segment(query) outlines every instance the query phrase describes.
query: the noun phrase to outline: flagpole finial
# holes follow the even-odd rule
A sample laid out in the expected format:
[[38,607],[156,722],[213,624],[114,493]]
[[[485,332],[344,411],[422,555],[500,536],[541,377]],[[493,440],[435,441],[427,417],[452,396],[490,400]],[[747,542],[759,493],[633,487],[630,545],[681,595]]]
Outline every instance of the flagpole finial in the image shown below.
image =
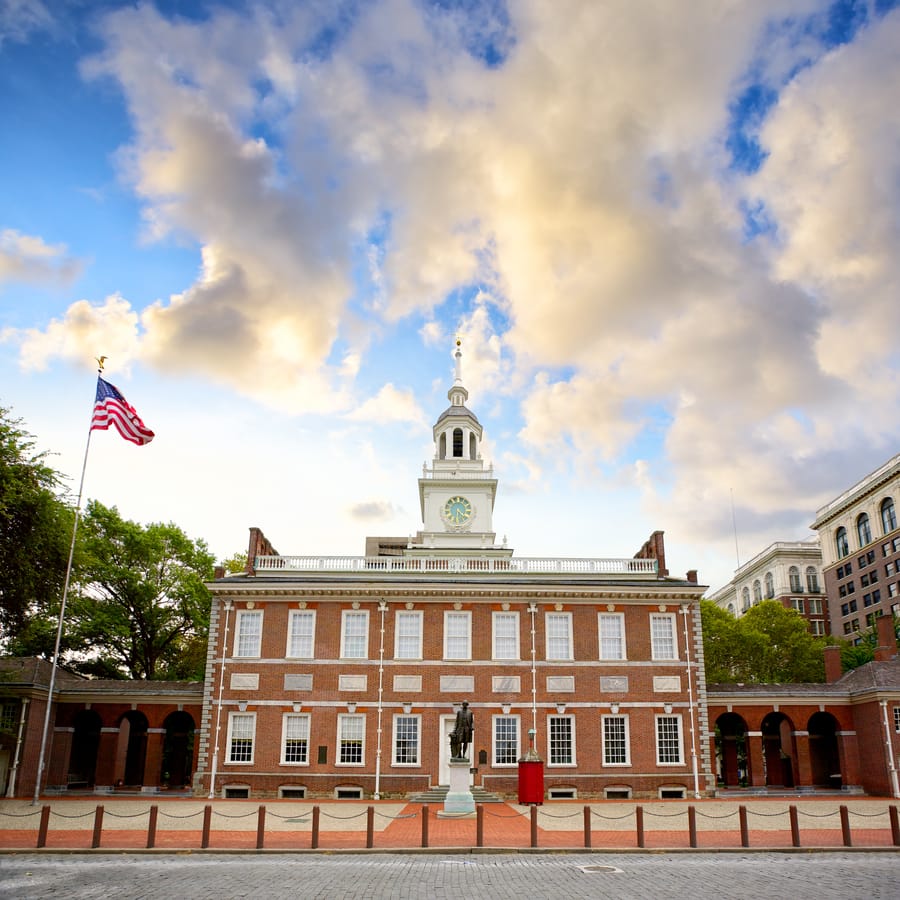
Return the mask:
[[102,355],[95,360],[98,364],[98,373],[102,373],[104,369],[105,360],[106,360],[108,356]]

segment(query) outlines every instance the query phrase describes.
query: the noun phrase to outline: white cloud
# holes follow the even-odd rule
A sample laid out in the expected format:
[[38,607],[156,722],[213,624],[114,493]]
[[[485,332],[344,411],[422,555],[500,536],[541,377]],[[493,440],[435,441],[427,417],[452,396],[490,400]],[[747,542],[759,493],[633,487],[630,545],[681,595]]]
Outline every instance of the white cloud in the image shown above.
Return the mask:
[[34,32],[54,29],[54,19],[43,0],[0,0],[0,49],[5,41],[23,42]]
[[413,392],[409,390],[398,390],[393,384],[389,383],[383,386],[376,396],[370,398],[345,415],[345,418],[351,421],[379,423],[391,422],[408,423],[419,428],[428,419],[416,401]]
[[59,358],[81,367],[92,366],[94,358],[104,355],[109,358],[109,371],[127,371],[139,352],[138,316],[126,299],[118,295],[111,295],[100,305],[93,305],[84,299],[70,305],[62,319],[53,319],[44,329],[6,329],[0,336],[3,340],[18,345],[21,365],[26,370],[45,370],[52,359]]
[[[464,382],[480,397],[521,398],[521,428],[510,460],[520,456],[523,486],[563,458],[586,480],[599,472],[643,486],[650,513],[684,522],[684,537],[730,542],[730,491],[751,534],[776,539],[848,479],[849,444],[865,440],[868,454],[885,454],[899,410],[896,363],[900,113],[900,12],[892,12],[831,53],[793,23],[828,4],[811,0],[681,4],[676,15],[669,0],[572,4],[566,13],[540,0],[509,4],[510,34],[491,15],[473,26],[408,0],[366,4],[345,20],[327,5],[213,12],[205,21],[168,20],[151,6],[119,10],[105,19],[103,53],[84,65],[87,75],[112,78],[122,90],[134,123],[134,139],[121,155],[124,176],[144,205],[148,240],[184,233],[204,247],[204,272],[181,293],[142,310],[123,351],[167,371],[199,373],[281,411],[337,411],[354,420],[424,421],[413,393],[389,386],[357,406],[352,384],[374,339],[409,317],[429,346],[457,328],[464,336]],[[730,171],[725,142],[731,107],[757,69],[774,84],[791,79],[759,129],[766,160],[745,180]],[[24,345],[31,360],[74,351],[59,333],[88,314],[82,307]],[[773,235],[746,240],[742,202],[760,203],[774,224]],[[489,69],[468,50],[483,34],[493,34],[508,56]],[[323,14],[338,34],[326,55],[313,52]]]
[[9,282],[21,282],[41,284],[62,285],[70,284],[79,274],[82,268],[82,262],[70,256],[64,244],[49,245],[39,236],[23,234],[15,229],[5,229],[0,232],[0,285]]

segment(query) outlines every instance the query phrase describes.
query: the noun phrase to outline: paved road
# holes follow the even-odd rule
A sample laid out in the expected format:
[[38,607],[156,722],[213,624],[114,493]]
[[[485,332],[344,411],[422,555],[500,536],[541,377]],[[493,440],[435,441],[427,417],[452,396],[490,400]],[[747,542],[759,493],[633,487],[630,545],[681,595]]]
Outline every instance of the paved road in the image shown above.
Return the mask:
[[754,898],[790,894],[792,900],[835,898],[895,898],[900,896],[900,857],[896,852],[738,853],[672,854],[494,854],[196,855],[182,854],[165,856],[0,854],[0,894],[4,899],[65,897],[69,900],[160,898],[164,900],[230,900],[234,898],[350,898],[414,900],[489,898],[493,900],[611,898],[626,900],[665,896],[667,900],[715,898]]

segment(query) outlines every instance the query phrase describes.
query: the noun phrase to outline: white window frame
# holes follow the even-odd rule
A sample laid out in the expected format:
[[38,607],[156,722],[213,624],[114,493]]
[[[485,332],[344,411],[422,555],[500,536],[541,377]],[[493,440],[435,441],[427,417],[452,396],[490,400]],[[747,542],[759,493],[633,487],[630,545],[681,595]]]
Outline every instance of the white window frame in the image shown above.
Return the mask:
[[900,733],[900,706],[894,706],[893,709],[894,729],[896,733]]
[[808,604],[809,615],[821,615],[823,607],[821,598],[809,598]]
[[[684,766],[685,762],[684,747],[684,738],[681,714],[659,714],[655,715],[654,724],[654,731],[656,750],[656,761],[658,766]],[[663,760],[661,752],[662,747],[660,739],[660,727],[664,719],[675,724],[677,732],[677,738],[678,760]]]
[[[229,712],[226,747],[226,764],[239,766],[250,765],[254,763],[256,740],[256,712]],[[248,759],[233,759],[234,751],[233,740],[249,740],[250,753]],[[246,729],[250,734],[249,739],[241,734],[235,735],[235,727],[238,722],[245,722],[250,723],[250,728]]]
[[[401,768],[418,767],[422,764],[421,746],[422,728],[421,715],[415,714],[398,713],[393,716],[392,741],[392,766]],[[400,720],[408,720],[415,723],[415,761],[398,761],[398,739],[400,735]]]
[[[674,613],[651,613],[650,619],[651,654],[653,660],[678,660],[678,639],[676,623],[676,617]],[[671,655],[661,655],[661,648],[658,644],[657,636],[654,632],[654,622],[661,622],[664,620],[668,620],[670,628],[670,635],[665,639],[666,643],[671,643]]]
[[[566,661],[573,660],[573,625],[571,612],[554,612],[545,613],[545,659]],[[560,641],[559,637],[551,634],[551,621],[566,622],[566,655],[561,655],[551,652],[551,641]]]
[[[417,660],[422,660],[423,632],[423,611],[398,610],[395,614],[395,638],[394,659]],[[402,634],[401,621],[417,621],[417,647],[414,654],[401,654],[401,638],[411,638],[410,634]]]
[[[601,754],[603,767],[627,767],[631,765],[630,748],[630,723],[628,715],[619,713],[615,714],[610,713],[601,716],[601,743],[602,747]],[[624,749],[624,761],[609,761],[607,758],[608,747],[607,738],[607,723],[613,720],[621,721],[623,729]]]
[[[289,616],[286,654],[286,658],[309,659],[314,658],[316,619],[316,610],[289,610]],[[304,620],[305,619],[311,620],[311,626],[308,638],[309,644],[309,653],[294,652],[294,646],[296,634],[295,629],[295,621]],[[306,638],[305,634],[300,636]]]
[[[604,661],[611,660],[627,660],[627,650],[624,613],[618,613],[602,612],[598,614],[598,643],[599,659]],[[604,650],[604,642],[603,625],[604,621],[618,621],[620,630],[619,641],[619,655],[605,655]]]
[[[575,718],[573,714],[552,714],[547,716],[547,766],[554,768],[572,768],[577,766]],[[569,724],[570,750],[571,759],[563,762],[553,762],[553,723],[558,720],[567,720]]]
[[[497,768],[509,768],[516,767],[521,753],[521,721],[519,715],[505,714],[494,714],[492,718],[492,767]],[[515,730],[515,743],[514,760],[505,762],[498,761],[498,754],[501,744],[498,734],[498,726],[501,722],[512,723]],[[507,739],[502,742],[506,745]]]
[[[341,627],[341,640],[340,655],[341,659],[368,659],[369,631],[369,610],[342,610]],[[356,639],[358,635],[348,635],[348,623],[355,620],[364,621],[362,654],[347,655],[348,636]]]
[[[444,615],[444,644],[443,651],[445,660],[472,660],[472,616],[471,611],[445,610]],[[464,653],[451,655],[450,650],[450,621],[466,622],[465,641],[466,645]],[[453,634],[454,640],[460,640],[463,635]]]
[[[282,740],[281,745],[281,764],[292,766],[308,766],[310,754],[310,713],[292,713],[283,714]],[[306,744],[304,760],[287,760],[287,740],[304,740],[303,735],[290,734],[292,723],[305,723],[305,738]]]
[[[357,768],[365,766],[366,736],[366,718],[364,714],[356,713],[339,713],[337,719],[337,733],[335,766]],[[361,743],[359,761],[342,761],[343,747],[343,741],[355,741],[359,739]],[[344,736],[344,727],[352,721],[356,725],[360,726],[361,737],[357,739],[356,735]]]
[[[492,616],[492,659],[497,660],[520,660],[520,620],[518,612],[502,611],[493,611]],[[511,635],[498,635],[498,620],[508,620],[513,623]],[[513,645],[511,652],[507,652],[502,654],[498,652],[498,636],[507,641],[512,639]]]
[[[263,610],[237,610],[234,633],[233,658],[260,658],[263,628]],[[242,640],[254,635],[244,635],[244,622],[258,621],[259,625],[254,648],[255,652],[242,652]]]

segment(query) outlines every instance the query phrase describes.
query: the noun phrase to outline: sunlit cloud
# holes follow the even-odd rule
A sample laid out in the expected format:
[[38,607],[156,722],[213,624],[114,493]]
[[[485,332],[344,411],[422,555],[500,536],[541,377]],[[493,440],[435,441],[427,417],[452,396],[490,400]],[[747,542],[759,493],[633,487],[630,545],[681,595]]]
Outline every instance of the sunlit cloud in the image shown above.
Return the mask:
[[64,286],[72,282],[81,273],[83,262],[70,256],[64,244],[49,245],[39,236],[25,234],[13,229],[5,229],[0,232],[0,284],[16,282]]

